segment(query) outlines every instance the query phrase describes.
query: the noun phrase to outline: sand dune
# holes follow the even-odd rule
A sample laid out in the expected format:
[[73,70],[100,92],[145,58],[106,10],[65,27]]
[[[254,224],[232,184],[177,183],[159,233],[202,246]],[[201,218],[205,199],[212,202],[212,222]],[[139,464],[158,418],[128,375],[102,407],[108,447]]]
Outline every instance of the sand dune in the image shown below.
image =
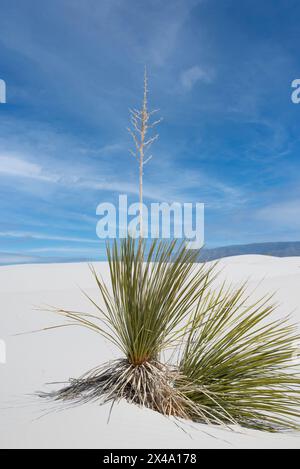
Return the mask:
[[[33,309],[46,304],[86,311],[91,307],[80,291],[81,287],[96,299],[99,295],[86,263],[72,264],[25,265],[0,267],[0,294],[1,300],[0,323],[0,338],[6,342],[7,363],[0,366],[0,448],[72,448],[76,447],[97,448],[199,448],[222,447],[227,448],[266,447],[300,447],[300,435],[270,435],[255,431],[241,430],[237,434],[213,427],[186,424],[183,431],[171,421],[154,412],[123,403],[115,407],[108,424],[109,407],[93,405],[69,409],[62,412],[49,412],[52,407],[30,396],[34,391],[49,388],[44,383],[65,380],[79,375],[102,362],[118,356],[118,352],[98,335],[80,328],[63,328],[52,331],[21,335],[14,335],[21,332],[34,330],[59,323],[60,319],[49,313]],[[230,283],[239,284],[247,278],[251,289],[255,289],[254,296],[276,291],[275,299],[280,303],[276,314],[280,316],[291,313],[295,323],[300,321],[300,257],[278,258],[256,255],[248,255],[223,259],[218,263],[221,271],[219,282],[225,279]],[[107,263],[94,263],[95,267],[105,278],[108,273]]]

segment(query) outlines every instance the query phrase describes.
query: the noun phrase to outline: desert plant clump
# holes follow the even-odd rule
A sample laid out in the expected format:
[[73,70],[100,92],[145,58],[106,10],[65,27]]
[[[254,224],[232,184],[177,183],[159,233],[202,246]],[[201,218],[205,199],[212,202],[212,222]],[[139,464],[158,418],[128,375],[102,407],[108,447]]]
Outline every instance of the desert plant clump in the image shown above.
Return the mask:
[[[298,430],[297,420],[300,416],[300,378],[299,371],[292,369],[292,360],[297,352],[296,342],[300,340],[294,325],[289,324],[288,319],[270,320],[274,307],[267,298],[251,302],[244,285],[236,290],[212,287],[216,268],[198,264],[199,252],[188,250],[185,244],[169,243],[158,241],[152,242],[147,254],[145,241],[128,239],[106,246],[110,271],[110,285],[106,284],[92,267],[92,272],[99,290],[103,306],[88,296],[96,310],[96,314],[75,312],[59,309],[57,313],[67,318],[70,325],[78,324],[99,333],[116,345],[123,354],[122,358],[99,366],[79,378],[70,380],[62,389],[47,393],[39,393],[40,397],[68,403],[82,404],[93,401],[98,403],[117,402],[123,399],[131,403],[154,410],[162,414],[192,421],[229,427],[236,425],[267,431]],[[163,360],[163,353],[171,348],[173,359]]]
[[61,390],[48,393],[39,393],[40,397],[47,397],[55,400],[70,401],[81,403],[97,400],[102,402],[117,401],[123,398],[130,402],[155,410],[165,415],[188,418],[188,408],[196,406],[173,384],[180,378],[178,369],[172,365],[161,361],[162,352],[177,345],[185,333],[185,324],[211,280],[213,270],[197,263],[199,253],[187,249],[184,243],[177,245],[176,240],[170,243],[153,241],[147,254],[145,250],[147,244],[143,241],[129,238],[119,243],[115,241],[112,248],[108,245],[107,250],[111,284],[109,288],[92,267],[92,271],[105,307],[100,307],[93,298],[87,297],[97,310],[98,314],[83,313],[58,309],[57,313],[64,316],[70,321],[70,325],[79,324],[101,334],[119,348],[124,358],[103,365],[78,379],[73,379]]

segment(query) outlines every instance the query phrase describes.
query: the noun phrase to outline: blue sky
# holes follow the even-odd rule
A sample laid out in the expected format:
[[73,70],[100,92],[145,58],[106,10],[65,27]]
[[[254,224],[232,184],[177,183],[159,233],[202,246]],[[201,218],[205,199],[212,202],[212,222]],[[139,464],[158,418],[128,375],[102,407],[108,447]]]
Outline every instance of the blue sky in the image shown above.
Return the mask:
[[118,193],[128,193],[132,202],[138,199],[137,166],[128,151],[131,143],[125,128],[128,124],[128,108],[138,106],[141,100],[144,63],[148,67],[151,107],[158,107],[164,119],[159,130],[160,138],[153,148],[153,158],[145,168],[144,187],[146,202],[157,201],[205,202],[205,240],[208,247],[241,243],[300,240],[300,176],[299,139],[300,106],[291,102],[291,82],[300,76],[299,36],[300,4],[297,0],[153,0],[70,0],[33,1],[1,0],[0,76],[7,84],[7,104],[0,104],[0,263],[36,260],[45,258],[62,259],[103,258],[103,244],[96,236],[96,206],[103,201],[116,202]]

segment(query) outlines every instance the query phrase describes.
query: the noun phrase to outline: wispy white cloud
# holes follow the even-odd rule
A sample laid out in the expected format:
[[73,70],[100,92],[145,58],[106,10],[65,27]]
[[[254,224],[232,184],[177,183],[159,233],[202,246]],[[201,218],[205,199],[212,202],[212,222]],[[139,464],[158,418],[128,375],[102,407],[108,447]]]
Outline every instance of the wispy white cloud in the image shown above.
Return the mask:
[[96,148],[86,147],[82,147],[79,149],[79,153],[91,155],[111,155],[116,152],[119,152],[124,150],[123,145],[120,143],[112,143],[114,144],[109,144],[102,146],[104,147]]
[[[85,166],[85,172],[82,167],[78,170],[70,168],[67,162],[64,167],[61,163],[60,168],[53,171],[49,166],[46,168],[39,164],[30,161],[22,155],[8,154],[0,155],[0,175],[36,180],[60,185],[64,187],[75,188],[83,188],[91,190],[104,191],[122,192],[130,194],[137,194],[138,191],[136,186],[120,179],[116,179],[115,174],[109,172],[109,167],[107,174],[98,178],[92,177],[94,172],[92,167]],[[31,185],[28,189],[32,190]]]
[[30,178],[38,180],[52,182],[57,182],[60,177],[54,174],[45,173],[41,165],[31,162],[17,155],[11,154],[0,154],[0,174],[10,176],[14,176],[24,178]]
[[99,243],[99,240],[78,237],[66,236],[59,236],[41,233],[32,232],[16,231],[0,231],[0,237],[5,238],[15,238],[40,240],[63,241],[79,243]]
[[0,265],[21,264],[45,263],[62,262],[78,262],[88,260],[99,260],[102,253],[98,249],[94,251],[90,250],[80,249],[63,248],[61,249],[53,248],[38,249],[28,250],[21,253],[16,253],[0,251]]
[[29,263],[38,262],[42,259],[38,256],[27,254],[4,252],[0,252],[0,264],[14,264]]
[[300,230],[300,199],[292,199],[294,200],[283,201],[268,205],[263,207],[256,211],[256,218],[274,226],[279,227],[286,230]]
[[88,256],[95,256],[105,252],[105,246],[104,244],[102,249],[99,249],[100,244],[97,248],[91,249],[86,248],[82,247],[62,247],[50,246],[41,248],[37,248],[29,249],[26,251],[29,253],[57,253],[69,253],[80,254]]
[[181,84],[184,90],[189,91],[198,83],[209,83],[212,81],[213,77],[212,71],[199,66],[200,65],[196,65],[192,67],[183,71],[181,74],[180,78]]
[[[52,172],[49,161],[46,168],[40,164],[27,159],[27,156],[19,155],[0,155],[0,174],[13,177],[30,179],[57,185],[65,190],[76,191],[84,190],[88,192],[92,191],[101,193],[106,192],[117,194],[121,193],[135,196],[139,194],[137,180],[128,181],[123,177],[123,173],[116,174],[114,167],[106,166],[105,173],[96,178],[93,165],[82,166],[78,169],[69,167],[69,163],[59,167],[55,159],[52,165],[56,166]],[[209,202],[211,206],[217,206],[219,198],[224,206],[234,203],[240,203],[244,200],[240,189],[206,174],[202,171],[197,170],[191,171],[185,168],[178,172],[176,168],[165,160],[164,172],[156,176],[154,182],[146,182],[144,190],[145,199],[171,202],[175,201],[198,200],[200,196],[206,199],[200,202]],[[30,185],[24,187],[32,192],[34,188]],[[193,196],[190,191],[197,191]]]

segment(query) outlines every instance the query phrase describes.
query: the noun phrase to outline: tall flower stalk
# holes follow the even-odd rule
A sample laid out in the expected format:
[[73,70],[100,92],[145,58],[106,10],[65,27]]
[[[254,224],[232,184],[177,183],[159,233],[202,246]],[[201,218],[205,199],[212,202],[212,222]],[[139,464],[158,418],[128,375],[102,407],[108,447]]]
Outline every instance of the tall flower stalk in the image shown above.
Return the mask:
[[148,92],[149,94],[147,71],[145,66],[144,75],[144,83],[143,100],[141,109],[130,109],[130,120],[131,126],[127,129],[132,137],[134,144],[134,150],[129,150],[133,157],[137,160],[139,169],[139,224],[140,238],[143,238],[143,183],[144,167],[150,160],[152,156],[149,152],[151,145],[158,139],[159,135],[158,133],[151,136],[150,131],[161,122],[161,118],[151,121],[153,114],[157,113],[159,109],[148,110]]

